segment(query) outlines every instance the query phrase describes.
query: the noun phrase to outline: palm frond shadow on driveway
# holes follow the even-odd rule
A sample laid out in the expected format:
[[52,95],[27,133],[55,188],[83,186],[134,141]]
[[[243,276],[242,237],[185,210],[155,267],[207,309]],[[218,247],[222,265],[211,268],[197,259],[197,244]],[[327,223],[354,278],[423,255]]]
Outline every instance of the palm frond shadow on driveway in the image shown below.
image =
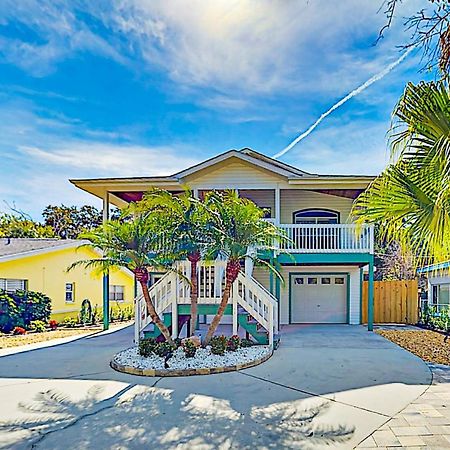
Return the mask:
[[249,411],[241,412],[234,409],[229,401],[204,395],[191,394],[181,401],[175,401],[170,389],[130,385],[108,399],[100,400],[102,388],[96,385],[91,388],[82,400],[74,400],[55,390],[42,391],[29,403],[20,405],[21,410],[28,416],[20,420],[0,423],[0,430],[13,432],[26,430],[29,434],[29,443],[32,448],[58,449],[73,448],[145,448],[156,447],[165,449],[198,447],[204,449],[228,448],[251,449],[258,447],[270,449],[290,448],[311,449],[324,445],[335,445],[348,441],[354,433],[354,427],[323,423],[322,416],[329,408],[330,402],[316,399],[298,400],[251,407]]

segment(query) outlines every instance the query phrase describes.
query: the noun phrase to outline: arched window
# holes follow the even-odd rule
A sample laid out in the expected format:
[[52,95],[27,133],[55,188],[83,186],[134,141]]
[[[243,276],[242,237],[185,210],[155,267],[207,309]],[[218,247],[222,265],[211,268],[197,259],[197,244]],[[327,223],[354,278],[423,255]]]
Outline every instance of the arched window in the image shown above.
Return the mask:
[[298,224],[335,224],[339,223],[339,212],[331,210],[325,209],[303,209],[293,213],[293,223]]

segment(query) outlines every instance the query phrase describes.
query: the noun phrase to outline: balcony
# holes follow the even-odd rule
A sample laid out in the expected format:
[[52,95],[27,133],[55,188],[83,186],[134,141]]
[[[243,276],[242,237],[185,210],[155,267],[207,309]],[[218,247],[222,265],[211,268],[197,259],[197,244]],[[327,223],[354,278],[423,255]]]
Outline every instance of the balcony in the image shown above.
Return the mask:
[[322,224],[318,225],[306,224],[280,224],[279,226],[285,233],[288,239],[278,245],[280,252],[291,253],[368,253],[373,254],[374,250],[374,230],[373,225],[339,224]]

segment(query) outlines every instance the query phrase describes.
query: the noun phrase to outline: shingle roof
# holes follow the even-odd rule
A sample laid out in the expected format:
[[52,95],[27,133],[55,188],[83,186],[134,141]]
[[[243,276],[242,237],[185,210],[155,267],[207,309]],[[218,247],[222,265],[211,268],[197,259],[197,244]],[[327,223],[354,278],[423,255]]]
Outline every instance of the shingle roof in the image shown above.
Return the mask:
[[0,238],[0,257],[18,255],[38,250],[48,249],[58,247],[66,247],[76,243],[81,244],[79,240],[69,239],[63,240],[59,239],[39,238]]

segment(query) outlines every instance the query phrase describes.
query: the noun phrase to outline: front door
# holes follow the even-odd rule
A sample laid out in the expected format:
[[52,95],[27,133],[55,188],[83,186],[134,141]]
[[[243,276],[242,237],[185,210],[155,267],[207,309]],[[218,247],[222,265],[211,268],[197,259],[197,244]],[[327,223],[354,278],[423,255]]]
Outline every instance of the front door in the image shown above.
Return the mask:
[[291,323],[347,323],[347,278],[346,274],[331,275],[332,274],[296,274],[291,277]]

